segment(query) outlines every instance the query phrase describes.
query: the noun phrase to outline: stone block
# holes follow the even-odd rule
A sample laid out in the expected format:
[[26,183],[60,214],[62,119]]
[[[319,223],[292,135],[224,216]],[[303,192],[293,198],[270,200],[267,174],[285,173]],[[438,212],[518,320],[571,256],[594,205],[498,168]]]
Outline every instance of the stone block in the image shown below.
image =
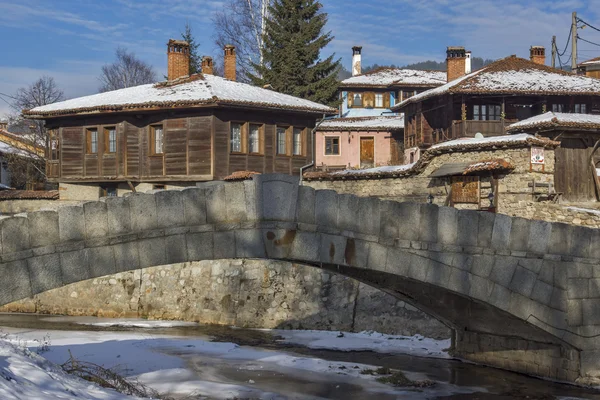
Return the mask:
[[559,223],[552,223],[552,229],[548,246],[548,252],[553,254],[568,255],[570,254],[570,244],[572,233],[572,226],[567,224]]
[[137,232],[157,229],[158,224],[157,221],[157,213],[155,196],[150,194],[137,193],[127,198],[130,204],[130,211],[132,231]]
[[598,278],[594,278],[589,280],[589,286],[590,284],[589,293],[589,297],[592,298],[600,298],[600,279]]
[[549,306],[554,309],[561,310],[559,311],[567,312],[567,294],[566,290],[564,290],[553,287]]
[[87,256],[91,277],[102,277],[116,273],[116,266],[114,254],[112,246],[107,246],[103,247],[98,247],[87,249]]
[[7,304],[11,302],[27,298],[33,296],[27,260],[23,260],[0,264],[0,275],[2,278],[2,290],[0,290],[0,304]]
[[593,278],[593,265],[587,264],[572,262],[574,263],[562,263],[563,268],[567,271],[567,278]]
[[315,220],[318,225],[336,229],[338,225],[337,220],[339,208],[338,203],[338,196],[336,192],[331,190],[320,190],[315,192]]
[[492,291],[491,295],[489,299],[489,303],[500,309],[504,310],[508,310],[510,305],[510,296],[511,292],[506,288],[498,284],[494,284],[494,287]]
[[581,299],[582,307],[582,313],[583,321],[582,325],[586,326],[593,325],[600,325],[600,308],[598,305],[598,299]]
[[513,218],[511,225],[510,242],[509,246],[512,251],[527,251],[529,238],[530,228],[530,221],[523,218]]
[[215,232],[213,237],[214,243],[214,259],[231,259],[235,258],[236,249],[235,248],[235,236],[233,231],[228,232]]
[[452,272],[455,269],[445,264],[433,261],[429,265],[426,278],[426,282],[435,285],[444,287],[450,281]]
[[140,268],[143,268],[167,265],[165,238],[160,237],[141,240],[138,241],[138,249],[140,261]]
[[[418,240],[426,242],[434,243],[438,241],[438,232],[437,228],[438,224],[438,217],[439,207],[435,205],[425,203],[420,205],[420,213],[417,214],[417,221],[415,226],[419,228]],[[404,220],[400,219],[400,230],[403,231],[407,224]],[[419,215],[420,214],[420,221],[419,219]]]
[[108,227],[107,207],[105,202],[94,201],[92,202],[87,202],[83,204],[85,219],[86,239],[102,238],[109,236]]
[[[458,212],[455,208],[445,207],[440,207],[438,213],[438,241],[445,244],[456,244],[459,240],[457,236],[458,234]],[[469,233],[461,232],[461,234],[467,234]]]
[[407,255],[409,260],[410,266],[406,275],[410,278],[421,282],[425,282],[430,271],[431,267],[435,262],[431,259],[425,256],[419,254],[409,253]]
[[[236,258],[265,258],[266,256],[262,235],[262,231],[258,229],[253,229],[249,230],[239,230],[235,232]],[[295,236],[295,231],[293,231],[293,235]]]
[[[399,225],[398,215],[400,211],[400,203],[392,201],[382,201],[380,204],[380,232],[379,236],[383,238],[391,238],[395,239],[399,237],[398,229]],[[419,210],[417,207],[417,212]]]
[[[358,217],[359,221],[360,232],[369,235],[380,235],[380,200],[374,197],[361,197],[359,200],[359,213]],[[401,219],[401,216],[397,217]]]
[[504,256],[497,256],[495,260],[494,266],[490,275],[490,280],[498,284],[508,288],[513,278],[514,273],[517,266],[517,259],[512,257]]
[[213,253],[214,245],[212,232],[204,232],[200,233],[190,233],[186,234],[186,240],[188,255],[188,261],[195,261],[210,260],[214,258]]
[[485,278],[489,277],[490,274],[494,265],[495,258],[491,255],[477,255],[473,256],[473,265],[471,269],[471,273],[479,276]]
[[210,224],[216,224],[228,222],[228,218],[226,198],[225,188],[225,184],[220,184],[205,188],[207,222]]
[[[315,224],[315,191],[312,187],[306,186],[300,186],[298,194],[298,202],[296,218],[297,222],[302,223],[311,224]],[[358,214],[358,211],[353,217],[356,219]]]
[[82,206],[64,206],[57,209],[59,225],[59,233],[61,241],[72,241],[85,240],[85,220],[83,208]]
[[368,268],[368,262],[370,247],[371,242],[367,242],[363,240],[355,238],[347,238],[345,250],[344,264],[352,266],[359,268]]
[[320,234],[312,232],[297,232],[291,245],[290,258],[294,260],[304,260],[308,262],[320,262],[320,247],[321,241]]
[[189,226],[196,225],[203,225],[207,223],[206,197],[204,189],[198,188],[187,188],[181,191],[183,205],[184,205],[184,217],[185,224]]
[[567,273],[567,269],[563,263],[556,262],[554,266],[553,277],[553,286],[562,289],[567,290],[567,280],[568,282]]
[[185,225],[185,215],[183,201],[183,194],[178,190],[164,190],[166,191],[161,191],[155,194],[155,198],[157,214],[157,228],[164,228],[179,227]]
[[[257,204],[262,205],[262,209],[257,209],[258,219],[263,220],[289,221],[293,222],[295,219],[299,188],[299,178],[294,176],[279,174],[261,174],[253,177],[256,187]],[[335,206],[332,204],[320,203],[317,196],[315,210],[322,206],[328,208]],[[332,222],[328,219],[325,224]],[[322,224],[319,220],[317,223]],[[337,216],[337,209],[335,211]]]
[[345,254],[346,238],[340,236],[334,235],[321,234],[320,259],[322,263],[338,265],[339,264],[344,264],[345,258]]
[[457,244],[463,246],[470,246],[474,247],[478,246],[479,216],[481,212],[470,210],[459,210],[458,215]]
[[88,254],[87,250],[77,250],[75,251],[60,253],[60,261],[62,280],[65,285],[89,279],[92,277],[89,267],[88,260]]
[[174,235],[165,237],[166,263],[169,264],[173,264],[180,263],[188,261],[187,258],[187,251],[186,244],[185,235],[181,234],[182,235]]
[[[592,229],[591,232],[590,246],[589,257],[593,259],[599,260],[600,258],[600,246],[596,244],[600,243],[600,229]],[[600,266],[598,266],[599,270],[599,278],[600,276]]]
[[470,274],[470,289],[469,296],[480,300],[487,301],[490,297],[495,284],[488,279],[476,275]]
[[463,270],[470,271],[473,266],[474,260],[472,255],[471,255],[459,253],[453,255],[451,265],[456,268]]
[[510,284],[509,288],[513,291],[518,293],[526,297],[531,296],[534,286],[537,280],[537,275],[527,269],[520,266],[517,266]]
[[552,224],[548,222],[544,221],[531,221],[530,226],[529,238],[528,240],[527,251],[534,253],[543,254],[547,252],[551,234],[552,230]]
[[579,226],[573,226],[572,229],[571,243],[571,247],[570,251],[568,255],[575,257],[580,257],[585,258],[589,257],[592,234],[592,229]]
[[531,296],[532,299],[542,304],[551,306],[551,300],[554,288],[550,285],[537,279],[535,283]]
[[230,222],[238,222],[247,221],[247,206],[245,194],[245,190],[244,181],[239,182],[229,182],[224,185],[227,208],[227,220]]
[[36,212],[28,213],[27,218],[29,223],[30,243],[31,247],[38,247],[54,245],[60,242],[58,217],[58,213],[55,211],[38,211]]
[[530,320],[534,319],[538,321],[543,320],[545,314],[543,306],[533,301],[528,297],[515,292],[511,292],[510,301],[509,312],[518,317],[524,320]]
[[[256,240],[260,239],[263,248],[266,252],[265,257],[272,259],[287,259],[291,250],[291,247],[297,233],[297,231],[293,229],[289,230],[283,229],[263,229],[260,233],[261,236]],[[237,232],[236,234],[236,241],[237,239]],[[247,250],[251,252],[251,249]],[[239,252],[235,254],[239,254]]]
[[243,181],[244,192],[245,196],[246,208],[246,221],[257,221],[258,219],[256,188],[255,182],[251,180]]
[[463,294],[468,296],[471,290],[471,274],[464,270],[454,268],[451,274],[450,279],[445,286],[450,290],[457,293]]
[[36,294],[44,292],[48,290],[60,287],[63,285],[61,268],[60,262],[60,258],[58,254],[51,254],[27,259],[31,284],[32,293]]
[[[431,227],[421,227],[421,205],[417,203],[404,202],[399,204],[395,220],[398,221],[398,238],[405,240],[419,240],[422,230],[428,229],[436,229],[436,226]],[[425,235],[424,231],[422,235]]]
[[108,230],[111,235],[121,235],[128,234],[132,232],[130,209],[130,203],[127,198],[119,197],[107,197],[105,201],[107,209],[107,216]]
[[115,265],[116,272],[130,271],[131,270],[140,268],[140,257],[138,249],[138,242],[129,242],[127,243],[123,243],[117,244],[112,246],[115,257],[116,267]]
[[594,378],[596,379],[600,377],[600,350],[584,350],[580,352],[580,363],[581,367],[580,372],[582,377]]
[[589,284],[590,279],[584,278],[570,278],[567,282],[567,293],[569,299],[582,299],[589,298],[589,288],[590,282]]
[[496,213],[488,212],[479,213],[477,242],[479,247],[486,248],[490,248],[492,245],[492,237],[495,220]]
[[5,254],[18,252],[26,250],[30,248],[30,244],[29,225],[26,217],[13,217],[0,220],[2,232],[2,253]]
[[360,232],[359,221],[357,217],[359,214],[359,198],[356,196],[348,194],[341,194],[338,198],[338,203],[340,212],[338,214],[338,223],[337,225],[339,230],[343,231]]
[[499,250],[504,250],[509,249],[511,235],[512,225],[512,218],[506,215],[500,214],[496,214],[492,234],[492,238],[491,245],[494,249]]
[[387,255],[388,248],[387,247],[377,243],[369,243],[369,249],[367,267],[370,270],[382,271],[382,272],[386,271]]
[[539,274],[542,268],[544,260],[543,259],[535,258],[520,258],[518,261],[518,265],[519,265],[527,269],[535,274]]

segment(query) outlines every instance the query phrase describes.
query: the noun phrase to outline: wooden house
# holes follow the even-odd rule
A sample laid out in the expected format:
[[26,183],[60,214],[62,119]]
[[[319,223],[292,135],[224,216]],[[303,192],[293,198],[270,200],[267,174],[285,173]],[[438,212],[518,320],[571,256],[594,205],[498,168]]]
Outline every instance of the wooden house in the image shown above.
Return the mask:
[[578,64],[577,73],[583,75],[590,77],[596,78],[600,78],[600,57],[597,57]]
[[434,144],[465,137],[473,137],[479,132],[485,137],[505,134],[505,127],[513,123],[548,111],[584,113],[600,113],[600,80],[561,71],[544,65],[545,57],[543,48],[535,46],[531,48],[531,59],[527,60],[513,56],[502,59],[470,74],[459,76],[455,74],[451,77],[451,71],[463,71],[466,57],[464,48],[457,47],[447,48],[447,58],[449,79],[447,84],[416,95],[393,107],[393,111],[404,112],[405,116],[404,142],[408,153],[416,155],[417,160],[420,152]]
[[60,184],[61,198],[88,199],[104,195],[118,195],[129,190],[193,185],[197,182],[222,179],[235,172],[248,170],[263,173],[273,172],[299,174],[301,168],[313,162],[313,147],[311,131],[318,118],[336,113],[335,109],[313,102],[235,81],[235,50],[231,45],[225,48],[225,78],[212,75],[212,58],[203,59],[203,74],[189,75],[189,45],[185,42],[171,40],[168,45],[169,81],[144,85],[73,99],[24,111],[25,118],[44,119],[50,135],[46,172],[49,180]]
[[545,137],[560,142],[560,146],[555,151],[554,186],[553,190],[565,201],[572,202],[600,201],[600,180],[598,176],[600,165],[600,153],[598,149],[600,145],[600,115],[580,114],[572,114],[548,112],[547,113],[530,118],[511,125],[507,129],[507,133],[514,134],[527,133],[538,136]]

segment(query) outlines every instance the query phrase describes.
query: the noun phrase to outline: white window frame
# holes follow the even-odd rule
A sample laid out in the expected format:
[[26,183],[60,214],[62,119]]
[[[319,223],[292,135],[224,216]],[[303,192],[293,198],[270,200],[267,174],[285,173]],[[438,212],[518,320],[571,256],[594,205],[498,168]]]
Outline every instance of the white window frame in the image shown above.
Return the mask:
[[[243,133],[242,135],[243,124],[236,122],[230,122],[230,132],[229,136],[230,142],[230,153],[242,153],[243,151],[242,139]],[[239,128],[238,132],[236,132],[236,136],[234,136],[234,126]]]
[[[324,136],[324,142],[323,155],[326,156],[341,156],[341,136],[339,135],[326,135],[328,136]],[[338,141],[338,153],[336,154],[327,154],[327,139],[337,139]]]

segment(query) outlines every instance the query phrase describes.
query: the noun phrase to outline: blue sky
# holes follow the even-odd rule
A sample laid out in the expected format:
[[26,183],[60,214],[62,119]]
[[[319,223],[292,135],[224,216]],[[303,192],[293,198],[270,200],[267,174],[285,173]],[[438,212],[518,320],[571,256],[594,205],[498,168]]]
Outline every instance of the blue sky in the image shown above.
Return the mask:
[[[214,45],[211,14],[223,4],[218,0],[0,0],[0,92],[10,94],[44,75],[53,76],[69,97],[95,93],[99,87],[98,76],[102,65],[112,61],[117,46],[124,46],[154,66],[159,77],[166,73],[166,41],[172,37],[177,38],[188,20],[201,44],[201,54],[214,55],[220,52]],[[570,25],[572,11],[577,11],[580,18],[600,27],[600,0],[371,0],[367,1],[345,0],[323,0],[324,9],[329,15],[328,27],[336,38],[325,51],[335,52],[349,70],[352,45],[363,45],[363,64],[405,64],[429,59],[444,60],[446,45],[462,45],[473,51],[473,55],[485,58],[499,58],[512,54],[527,57],[529,45],[546,45],[549,56],[551,36],[557,35],[560,48],[565,45]],[[600,47],[580,43],[579,60],[600,56]],[[579,32],[581,37],[600,43],[600,32],[587,28]],[[0,99],[0,116],[8,110],[7,104]]]

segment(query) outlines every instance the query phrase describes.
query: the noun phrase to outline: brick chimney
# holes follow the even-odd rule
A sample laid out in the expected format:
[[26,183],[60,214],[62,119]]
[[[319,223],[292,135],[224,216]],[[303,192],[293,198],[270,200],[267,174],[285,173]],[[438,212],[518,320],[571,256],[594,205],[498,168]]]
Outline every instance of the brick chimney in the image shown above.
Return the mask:
[[531,46],[530,49],[530,60],[536,64],[545,65],[546,61],[545,51],[545,47],[541,46]]
[[204,56],[202,59],[202,73],[205,74],[212,75],[214,74],[213,69],[214,69],[212,57],[208,56]]
[[171,39],[168,43],[168,80],[171,81],[182,77],[189,76],[189,44],[184,41]]
[[235,46],[231,45],[226,45],[224,48],[224,77],[229,80],[236,81],[236,57]]
[[360,46],[355,46],[351,49],[353,50],[352,65],[352,76],[360,75],[362,73],[361,64],[361,59],[362,47]]
[[464,47],[447,47],[447,82],[452,81],[465,75],[466,69],[466,61],[467,57],[466,52]]

